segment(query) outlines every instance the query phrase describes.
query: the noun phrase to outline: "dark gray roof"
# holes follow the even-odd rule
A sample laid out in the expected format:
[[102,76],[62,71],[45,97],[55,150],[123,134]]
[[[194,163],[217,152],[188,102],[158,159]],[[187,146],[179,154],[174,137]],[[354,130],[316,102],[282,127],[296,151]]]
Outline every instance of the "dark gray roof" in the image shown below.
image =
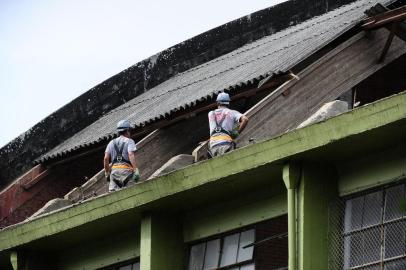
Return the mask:
[[120,119],[128,119],[135,126],[146,125],[152,121],[164,118],[181,109],[194,106],[196,102],[210,98],[219,91],[224,89],[232,91],[240,86],[254,83],[266,76],[281,72],[285,72],[315,52],[352,27],[364,17],[364,11],[378,2],[378,0],[360,0],[300,24],[263,38],[213,60],[179,74],[173,77],[108,113],[92,124],[41,157],[38,161],[42,162],[68,153],[79,148],[88,146],[100,141],[112,138],[115,132],[116,124]]

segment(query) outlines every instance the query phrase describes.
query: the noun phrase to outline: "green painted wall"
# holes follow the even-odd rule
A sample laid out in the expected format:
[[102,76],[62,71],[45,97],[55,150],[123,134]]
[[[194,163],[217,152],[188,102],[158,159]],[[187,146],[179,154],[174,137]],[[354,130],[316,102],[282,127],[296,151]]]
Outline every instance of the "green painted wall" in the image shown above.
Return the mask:
[[303,270],[324,270],[328,269],[328,250],[329,244],[328,233],[329,221],[328,216],[330,203],[337,198],[337,174],[335,168],[325,164],[316,164],[304,163],[302,169],[302,175],[299,186],[298,193],[298,242],[299,246],[298,259],[298,269]]
[[217,204],[214,206],[195,210],[186,214],[184,218],[183,233],[185,242],[189,242],[232,230],[238,228],[270,219],[287,213],[286,198],[286,193],[281,194],[269,198],[257,200],[251,198],[248,202],[244,200],[235,200],[230,202]]
[[171,216],[167,216],[155,214],[148,214],[142,218],[141,227],[140,270],[165,270],[169,269],[178,270],[183,270],[183,261],[184,249],[182,233],[182,226],[181,222],[178,218]]
[[88,241],[62,251],[58,253],[58,269],[65,270],[72,270],[79,269],[83,270],[92,269],[96,269],[121,262],[133,259],[139,257],[140,251],[139,245],[140,239],[139,232],[139,228],[134,227],[134,231],[122,233],[118,227],[115,235],[106,235],[104,239]]
[[339,185],[338,184],[340,196],[346,195],[364,190],[402,179],[406,178],[406,145],[402,144],[390,149],[383,151],[376,152],[366,156],[355,157],[354,159],[349,159],[344,163],[339,163],[337,166],[340,176]]

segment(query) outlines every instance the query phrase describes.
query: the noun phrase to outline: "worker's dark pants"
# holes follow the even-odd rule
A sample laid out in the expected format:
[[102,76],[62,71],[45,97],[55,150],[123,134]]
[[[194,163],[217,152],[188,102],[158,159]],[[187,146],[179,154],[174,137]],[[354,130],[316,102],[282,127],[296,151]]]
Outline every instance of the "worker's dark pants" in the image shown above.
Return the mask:
[[113,191],[118,190],[128,185],[130,181],[135,182],[132,180],[133,176],[134,171],[126,169],[113,169],[110,175],[109,191]]

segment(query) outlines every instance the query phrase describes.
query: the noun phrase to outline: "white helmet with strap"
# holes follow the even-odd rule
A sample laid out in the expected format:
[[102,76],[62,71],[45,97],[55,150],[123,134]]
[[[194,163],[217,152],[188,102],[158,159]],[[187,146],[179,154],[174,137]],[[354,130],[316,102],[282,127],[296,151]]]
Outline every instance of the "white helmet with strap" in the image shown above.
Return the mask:
[[130,124],[128,120],[122,120],[118,122],[117,127],[117,131],[123,131],[127,130],[131,128]]
[[227,105],[229,105],[230,101],[230,97],[229,94],[228,94],[224,92],[220,92],[217,96],[217,100],[216,98],[217,103]]

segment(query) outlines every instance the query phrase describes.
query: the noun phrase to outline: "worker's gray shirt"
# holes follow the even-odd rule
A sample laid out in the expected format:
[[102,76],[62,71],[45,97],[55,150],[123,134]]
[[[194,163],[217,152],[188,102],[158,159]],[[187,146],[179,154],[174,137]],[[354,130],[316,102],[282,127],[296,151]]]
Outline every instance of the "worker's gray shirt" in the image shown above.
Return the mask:
[[[211,135],[216,127],[216,121],[219,125],[221,120],[224,116],[224,119],[220,126],[225,130],[231,133],[233,130],[237,130],[238,125],[240,118],[244,115],[239,112],[228,108],[219,108],[217,109],[208,113],[208,114],[210,133]],[[226,142],[226,140],[215,140],[215,141],[211,139],[209,143],[209,147],[213,147],[217,145],[221,145],[224,142]],[[215,136],[220,135],[228,135],[224,133],[219,132],[221,133],[217,133],[213,135]]]
[[111,163],[116,158],[118,153],[117,154],[116,150],[114,146],[114,143],[116,143],[119,150],[121,147],[123,143],[124,145],[122,155],[123,159],[130,161],[129,160],[129,152],[133,152],[137,150],[134,140],[133,140],[122,135],[122,136],[119,137],[109,142],[109,143],[106,148],[105,153],[107,153],[110,155],[110,159]]

